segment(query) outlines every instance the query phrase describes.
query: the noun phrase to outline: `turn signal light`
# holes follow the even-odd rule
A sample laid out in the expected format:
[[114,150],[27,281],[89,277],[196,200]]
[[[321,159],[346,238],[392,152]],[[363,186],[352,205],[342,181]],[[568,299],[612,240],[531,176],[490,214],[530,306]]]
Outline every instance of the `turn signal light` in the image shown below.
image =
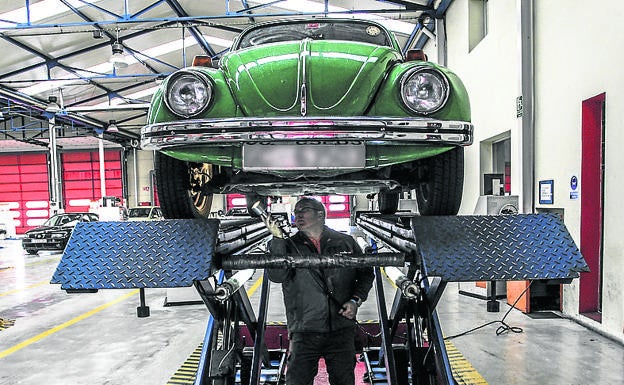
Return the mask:
[[428,58],[424,51],[420,50],[413,49],[407,51],[406,60],[409,61],[428,61]]
[[198,55],[193,58],[192,66],[208,67],[212,67],[212,60],[209,56],[203,55]]

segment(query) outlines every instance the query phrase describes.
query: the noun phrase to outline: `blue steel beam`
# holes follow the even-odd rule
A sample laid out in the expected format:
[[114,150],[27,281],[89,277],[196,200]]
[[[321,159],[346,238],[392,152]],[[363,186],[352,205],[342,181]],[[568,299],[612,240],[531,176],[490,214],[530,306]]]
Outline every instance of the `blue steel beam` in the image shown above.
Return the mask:
[[[426,34],[422,34],[416,42],[415,44],[414,41],[419,31],[426,28],[433,33],[435,33],[435,23],[434,18],[444,18],[449,7],[452,4],[453,0],[442,0],[436,9],[434,6],[435,0],[429,0],[423,11],[431,16],[430,21],[426,25],[422,23],[422,17],[420,17],[418,22],[403,48],[404,54],[413,45],[415,49],[422,49],[430,38]],[[405,2],[390,1],[397,3],[403,3]]]
[[[250,7],[247,1],[248,0],[241,0],[241,3],[244,8],[244,9],[249,10]],[[249,17],[249,21],[252,23],[255,23],[255,18],[253,17]]]
[[[425,45],[428,40],[429,40],[429,35],[422,33],[415,45],[416,50],[417,49],[422,49]],[[433,33],[435,33],[435,20],[431,17],[428,22],[425,24],[418,24],[421,25],[421,29],[426,28]]]
[[[44,65],[49,65],[48,63],[52,60],[56,65],[63,66],[57,62],[61,60],[66,60],[74,56],[86,53],[92,50],[104,47],[109,46],[110,42],[104,42],[88,47],[54,58],[49,58],[37,51],[33,50],[29,47],[15,41],[15,45],[26,50],[34,55],[42,57],[45,61],[15,70],[11,72],[0,75],[0,80],[6,78],[25,72],[29,71]],[[175,71],[179,68],[156,58],[144,55],[126,46],[126,49],[131,51],[136,55],[141,55],[164,65],[170,67]],[[148,31],[140,31],[129,35],[124,38],[129,39],[141,36],[150,32]],[[90,77],[81,76],[81,79],[88,83],[91,81]],[[159,73],[155,71],[154,76],[160,76],[167,75],[167,73]],[[136,88],[144,83],[132,85],[130,88]],[[106,94],[109,95],[113,90],[105,90]],[[117,75],[111,75],[110,78],[115,78],[120,77]],[[7,39],[9,39],[2,35],[0,37]],[[49,79],[52,80],[59,80],[57,79]],[[72,68],[67,66],[63,67]],[[13,38],[11,42],[13,44]]]
[[[69,8],[73,12],[82,19],[87,22],[95,22],[78,9],[74,7],[69,3],[65,0],[60,1]],[[135,52],[131,50],[130,52],[135,59],[146,67],[153,72],[158,72],[147,63],[143,61],[138,57],[136,56]],[[101,28],[101,26],[96,23],[94,26],[95,27],[103,32],[108,37],[110,41],[117,40],[117,37],[112,35],[105,30]],[[118,42],[123,45],[123,41]]]
[[[95,22],[80,22],[31,24],[29,25],[18,24],[13,27],[8,26],[0,27],[0,31],[29,29],[62,28],[71,29],[69,28],[91,26],[97,24],[101,26],[109,25],[166,22],[180,23],[233,18],[246,18],[250,16],[245,14],[256,7],[252,7],[245,10],[235,12],[227,14],[178,17],[146,18],[129,19],[103,20]],[[259,14],[253,14],[254,17],[279,17],[302,16],[342,15],[398,13],[396,9],[357,9],[355,10],[349,10],[326,12],[289,12],[289,11]],[[222,26],[214,25],[210,24],[216,28],[223,28]],[[411,11],[401,11],[404,12],[413,12]]]
[[450,6],[452,4],[453,0],[442,0],[438,6],[436,10],[436,14],[435,15],[436,18],[443,18],[446,14],[446,12]]
[[[215,53],[214,51],[205,39],[202,34],[197,27],[189,26],[187,28],[189,32],[194,38],[202,48],[207,55],[214,57]],[[189,17],[188,13],[182,7],[177,0],[166,0],[167,3],[177,15],[179,17]]]
[[78,78],[90,83],[106,92],[110,91],[109,89],[103,86],[93,82],[91,82],[87,79],[83,79],[81,75],[74,70],[74,69],[59,63],[57,58],[54,58],[44,54],[10,37],[4,35],[0,35],[0,39],[1,38],[9,43],[22,49],[32,54],[41,58],[46,62],[40,63],[37,67],[44,65],[48,66],[48,71],[52,68],[57,66],[70,73],[74,74]]

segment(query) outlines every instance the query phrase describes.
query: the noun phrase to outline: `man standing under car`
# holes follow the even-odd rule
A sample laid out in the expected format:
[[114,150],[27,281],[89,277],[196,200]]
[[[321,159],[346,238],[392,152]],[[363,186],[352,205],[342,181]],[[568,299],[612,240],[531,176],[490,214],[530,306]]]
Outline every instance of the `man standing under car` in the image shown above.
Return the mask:
[[[287,385],[311,385],[317,373],[319,358],[323,357],[326,362],[330,385],[345,385],[354,384],[356,316],[358,308],[367,297],[374,279],[373,268],[313,268],[305,269],[296,268],[292,269],[267,269],[269,280],[282,284],[290,343],[286,379]],[[271,254],[276,255],[323,255],[343,253],[362,254],[361,249],[353,237],[333,230],[325,225],[325,210],[322,202],[309,198],[302,198],[297,203],[294,210],[295,222],[298,232],[290,238],[284,238],[282,232],[269,216],[265,222],[275,237],[271,243]]]

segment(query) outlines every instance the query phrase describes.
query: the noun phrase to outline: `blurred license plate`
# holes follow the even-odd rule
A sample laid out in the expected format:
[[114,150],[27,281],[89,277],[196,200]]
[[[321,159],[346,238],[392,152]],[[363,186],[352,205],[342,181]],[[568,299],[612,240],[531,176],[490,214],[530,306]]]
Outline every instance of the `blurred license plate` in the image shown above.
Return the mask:
[[35,239],[30,241],[33,243],[45,243],[48,241],[45,239]]
[[316,145],[306,144],[254,144],[252,145],[243,145],[242,152],[243,170],[303,170],[326,169],[346,169],[363,168],[365,164],[365,144],[320,144]]

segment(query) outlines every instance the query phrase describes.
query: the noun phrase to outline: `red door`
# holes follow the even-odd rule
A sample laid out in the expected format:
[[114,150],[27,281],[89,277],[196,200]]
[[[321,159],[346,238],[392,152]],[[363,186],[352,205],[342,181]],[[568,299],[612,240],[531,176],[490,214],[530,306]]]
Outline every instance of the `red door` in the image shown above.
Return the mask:
[[49,202],[50,198],[48,180],[47,153],[25,153],[23,154],[0,155],[0,203],[9,208],[11,216],[15,225],[16,234],[22,234],[27,230],[43,223],[49,216]]
[[591,271],[587,273],[581,273],[580,286],[579,312],[600,321],[602,272],[601,260],[602,256],[604,164],[604,117],[605,93],[586,100],[582,104],[582,155],[581,178],[581,232],[580,249]]
[[[68,152],[62,154],[63,190],[63,194],[65,201],[65,211],[72,212],[89,211],[92,202],[98,201],[102,198],[100,188],[100,177],[99,154],[98,150],[89,152]],[[122,175],[121,152],[117,150],[109,150],[105,152],[104,160],[105,166],[105,177],[106,195],[123,198]]]

